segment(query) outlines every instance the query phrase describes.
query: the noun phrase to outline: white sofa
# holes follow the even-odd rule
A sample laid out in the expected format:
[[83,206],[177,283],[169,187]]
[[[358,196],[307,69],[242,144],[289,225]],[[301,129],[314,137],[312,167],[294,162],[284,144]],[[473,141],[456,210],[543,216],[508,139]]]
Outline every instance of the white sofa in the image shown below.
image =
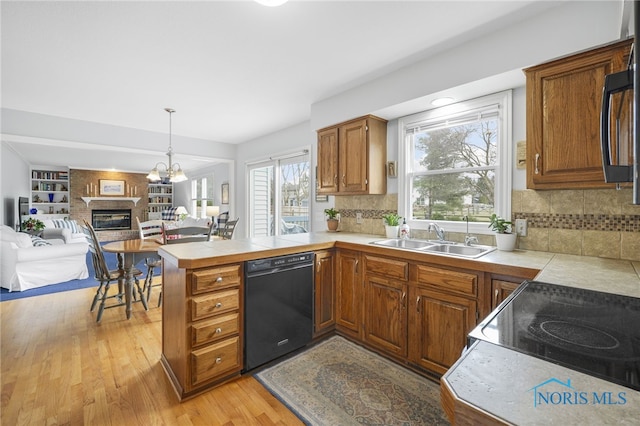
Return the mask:
[[88,275],[86,256],[88,245],[85,238],[79,242],[39,246],[33,246],[31,237],[25,233],[16,232],[10,227],[2,225],[0,232],[1,255],[0,264],[0,286],[12,291],[22,291],[30,289],[77,279],[86,279]]
[[49,240],[53,240],[58,239],[62,240],[66,243],[81,242],[86,242],[86,236],[75,220],[55,220],[47,219],[42,221],[45,227],[42,233],[42,238]]

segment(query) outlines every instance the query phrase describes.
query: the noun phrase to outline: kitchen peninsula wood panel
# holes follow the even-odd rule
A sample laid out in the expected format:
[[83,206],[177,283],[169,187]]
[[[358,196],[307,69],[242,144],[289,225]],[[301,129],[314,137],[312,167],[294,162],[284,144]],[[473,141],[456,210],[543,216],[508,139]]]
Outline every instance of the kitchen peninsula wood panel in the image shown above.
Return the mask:
[[231,379],[238,377],[243,367],[243,280],[241,264],[222,265],[193,270],[177,267],[174,263],[163,259],[163,302],[162,341],[163,351],[161,362],[181,400],[191,397]]

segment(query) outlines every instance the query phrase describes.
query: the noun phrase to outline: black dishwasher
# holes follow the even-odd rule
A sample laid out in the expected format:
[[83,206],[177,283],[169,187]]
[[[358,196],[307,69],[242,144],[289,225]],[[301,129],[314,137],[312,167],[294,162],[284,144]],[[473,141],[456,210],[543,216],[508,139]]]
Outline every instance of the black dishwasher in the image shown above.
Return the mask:
[[314,285],[313,264],[314,254],[310,252],[269,258],[245,262],[245,354],[244,371],[250,370],[292,351],[302,347],[311,341],[313,330],[313,304]]

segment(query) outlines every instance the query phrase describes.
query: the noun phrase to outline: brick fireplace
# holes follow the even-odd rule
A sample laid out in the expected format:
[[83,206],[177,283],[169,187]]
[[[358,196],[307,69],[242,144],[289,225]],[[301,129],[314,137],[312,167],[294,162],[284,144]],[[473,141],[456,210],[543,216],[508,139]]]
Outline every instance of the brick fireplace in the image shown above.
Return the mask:
[[[137,216],[141,222],[146,220],[148,208],[147,180],[145,174],[71,169],[69,173],[70,187],[70,219],[76,220],[80,225],[85,220],[95,226],[92,215],[92,211],[130,211],[128,229],[96,229],[96,233],[100,241],[112,241],[138,238],[138,231],[136,221]],[[141,198],[136,204],[129,200],[122,200],[123,196],[114,196],[107,200],[91,200],[88,206],[82,198],[90,195],[103,197],[99,193],[87,194],[87,185],[99,188],[99,184],[102,179],[124,181],[128,187],[134,188],[138,191],[135,196]]]

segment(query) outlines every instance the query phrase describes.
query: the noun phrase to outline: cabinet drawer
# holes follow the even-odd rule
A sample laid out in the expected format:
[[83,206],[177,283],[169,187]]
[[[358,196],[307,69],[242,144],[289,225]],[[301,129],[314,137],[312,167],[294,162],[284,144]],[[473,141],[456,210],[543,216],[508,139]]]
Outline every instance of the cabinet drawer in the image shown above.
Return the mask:
[[477,275],[462,272],[452,271],[421,265],[417,265],[417,280],[419,284],[426,284],[437,287],[441,289],[454,292],[473,296],[477,295]]
[[227,337],[238,333],[240,328],[239,323],[239,314],[236,312],[229,314],[215,317],[212,319],[196,323],[191,326],[192,347],[195,347]]
[[204,270],[194,271],[192,275],[192,294],[197,294],[234,286],[240,286],[242,274],[240,264],[231,265],[206,269]]
[[229,289],[201,296],[193,297],[191,300],[191,319],[194,321],[212,316],[217,314],[239,309],[239,289]]
[[407,262],[389,259],[373,256],[365,255],[365,269],[367,273],[373,273],[375,274],[403,280],[408,280],[408,273],[409,267]]
[[204,348],[197,350],[191,351],[191,374],[192,384],[195,385],[199,383],[216,377],[236,369],[239,370],[242,368],[240,354],[241,354],[239,337],[236,336]]

